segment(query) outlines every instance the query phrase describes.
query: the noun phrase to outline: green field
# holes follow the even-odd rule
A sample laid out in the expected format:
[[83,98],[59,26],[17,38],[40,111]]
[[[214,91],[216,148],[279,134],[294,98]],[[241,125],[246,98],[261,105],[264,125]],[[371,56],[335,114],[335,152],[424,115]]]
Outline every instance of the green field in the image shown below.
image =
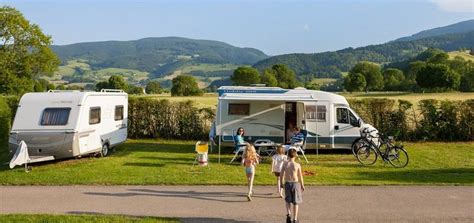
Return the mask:
[[[244,170],[238,163],[228,164],[233,154],[230,154],[231,148],[226,148],[221,157],[222,164],[218,164],[218,156],[215,148],[210,157],[210,167],[191,167],[195,157],[193,141],[153,140],[130,140],[120,146],[108,157],[104,158],[88,157],[58,161],[34,165],[31,172],[25,173],[24,168],[18,167],[10,171],[6,165],[0,166],[0,185],[246,185]],[[406,168],[398,169],[379,161],[375,166],[367,167],[361,166],[356,160],[352,154],[308,154],[309,164],[303,163],[303,170],[314,173],[314,175],[305,177],[306,184],[311,185],[474,185],[474,143],[407,143],[406,147],[410,156],[410,162]],[[255,185],[272,185],[276,179],[270,172],[270,162],[264,162],[257,167]],[[5,157],[0,161],[5,162]]]
[[[419,93],[397,92],[374,92],[369,94],[363,93],[342,93],[341,95],[349,99],[377,98],[384,98],[396,100],[401,99],[409,101],[415,105],[421,100],[426,99],[449,100],[463,100],[474,99],[474,92],[458,92],[436,93]],[[196,106],[201,108],[204,107],[216,108],[217,102],[217,94],[213,93],[208,93],[203,96],[183,97],[173,97],[169,94],[154,95],[142,96],[145,97],[151,97],[159,99],[167,99],[171,101],[185,101],[190,100],[194,102]]]
[[466,60],[470,60],[474,62],[474,55],[472,55],[467,51],[451,51],[453,52],[448,52],[449,57],[450,59],[454,59],[457,56],[459,56]]
[[231,64],[209,64],[202,63],[198,64],[193,64],[185,66],[182,68],[181,69],[183,73],[189,73],[192,71],[200,71],[198,70],[205,72],[217,71],[226,70],[233,70],[240,66],[239,65]]
[[118,75],[122,76],[127,80],[132,83],[136,83],[142,80],[148,79],[150,73],[137,70],[129,69],[117,68],[91,69],[90,65],[84,60],[69,60],[66,65],[59,66],[53,77],[47,79],[52,81],[56,81],[61,80],[65,78],[84,78],[86,82],[93,82],[104,81],[108,79],[112,75]]
[[128,222],[139,223],[154,223],[177,222],[181,222],[177,219],[171,218],[145,217],[126,216],[118,215],[61,215],[39,214],[7,214],[5,215],[0,215],[0,222],[5,223],[34,223],[38,222],[59,223],[65,223],[63,222],[74,223],[99,222],[104,223],[124,223]]

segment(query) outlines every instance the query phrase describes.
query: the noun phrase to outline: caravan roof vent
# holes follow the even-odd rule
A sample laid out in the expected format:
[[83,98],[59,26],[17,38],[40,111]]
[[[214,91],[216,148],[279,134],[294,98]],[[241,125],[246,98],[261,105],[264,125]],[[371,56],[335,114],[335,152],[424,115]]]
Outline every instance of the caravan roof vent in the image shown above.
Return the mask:
[[266,87],[266,84],[252,84],[249,86],[258,87]]
[[48,90],[48,93],[54,93],[69,92],[81,92],[78,90],[50,90],[52,89]]
[[124,91],[120,89],[101,89],[100,93],[101,92],[112,92],[119,93],[123,93]]
[[302,87],[297,87],[293,89],[297,90],[308,90],[306,88]]

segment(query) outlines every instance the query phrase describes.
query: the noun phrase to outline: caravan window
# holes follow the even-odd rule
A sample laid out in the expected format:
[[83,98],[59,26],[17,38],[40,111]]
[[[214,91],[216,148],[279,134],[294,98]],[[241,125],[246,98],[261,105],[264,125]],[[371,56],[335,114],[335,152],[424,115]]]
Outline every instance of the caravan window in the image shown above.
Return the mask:
[[228,111],[228,115],[249,115],[250,113],[250,105],[248,104],[229,104]]
[[96,124],[100,123],[101,119],[101,108],[99,107],[92,107],[91,109],[90,107],[89,120],[89,124]]
[[41,125],[45,126],[50,125],[66,125],[68,122],[68,120],[71,108],[46,108],[43,112],[41,120]]
[[117,105],[119,106],[115,106],[115,115],[114,117],[115,121],[122,120],[123,120],[124,114],[124,107],[121,105]]
[[306,107],[305,105],[305,109],[306,119],[307,121],[311,121],[316,120],[316,106],[312,105],[307,105]]

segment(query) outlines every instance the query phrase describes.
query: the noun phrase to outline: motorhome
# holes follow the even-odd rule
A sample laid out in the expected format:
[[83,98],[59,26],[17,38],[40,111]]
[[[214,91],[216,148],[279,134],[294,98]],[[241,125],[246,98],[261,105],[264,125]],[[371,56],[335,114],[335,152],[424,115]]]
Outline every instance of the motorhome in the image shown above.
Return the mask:
[[10,151],[14,153],[20,141],[24,141],[27,145],[29,154],[33,162],[81,156],[93,153],[100,153],[104,156],[108,155],[109,149],[127,140],[127,121],[128,95],[120,90],[109,90],[105,89],[100,92],[60,91],[52,91],[40,93],[28,93],[22,96],[14,120],[10,134],[9,141]]
[[266,139],[278,143],[285,143],[287,138],[285,130],[292,126],[299,127],[307,131],[306,149],[314,149],[351,148],[352,144],[360,137],[360,126],[364,125],[361,119],[350,107],[346,99],[340,95],[322,91],[308,90],[303,88],[285,89],[274,87],[255,87],[223,86],[218,89],[218,97],[217,114],[215,126],[215,134],[223,145],[231,143],[236,129],[242,126],[245,130],[245,141],[254,142],[259,139]]

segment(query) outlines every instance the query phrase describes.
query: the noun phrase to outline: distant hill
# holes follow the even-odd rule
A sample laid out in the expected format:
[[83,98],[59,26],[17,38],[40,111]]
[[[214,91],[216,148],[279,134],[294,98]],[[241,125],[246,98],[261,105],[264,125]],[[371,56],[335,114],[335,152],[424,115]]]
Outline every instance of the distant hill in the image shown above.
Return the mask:
[[59,46],[57,45],[51,47],[65,65],[69,60],[81,60],[85,61],[94,69],[111,68],[109,67],[117,68],[134,69],[151,73],[160,72],[161,68],[169,69],[170,64],[181,63],[184,61],[191,61],[197,63],[222,64],[246,64],[251,65],[258,61],[269,57],[261,51],[251,48],[240,48],[219,41],[199,40],[176,37],[162,37],[158,38],[146,38],[138,40],[128,41],[113,41],[95,42],[79,43]]
[[433,37],[447,34],[464,33],[474,31],[474,20],[469,20],[465,21],[446,26],[427,30],[423,31],[420,32],[407,37],[403,37],[395,40],[396,41],[408,41],[426,38],[429,37]]
[[392,41],[387,43],[356,48],[347,48],[339,51],[308,54],[288,54],[271,57],[258,62],[252,66],[260,70],[278,63],[286,64],[293,69],[300,75],[310,75],[314,77],[331,78],[337,78],[341,76],[341,72],[346,72],[352,68],[358,61],[369,61],[381,64],[385,64],[404,60],[415,56],[428,48],[439,48],[448,51],[458,50],[460,48],[474,48],[474,31],[464,33],[459,33],[447,34],[407,41]]

